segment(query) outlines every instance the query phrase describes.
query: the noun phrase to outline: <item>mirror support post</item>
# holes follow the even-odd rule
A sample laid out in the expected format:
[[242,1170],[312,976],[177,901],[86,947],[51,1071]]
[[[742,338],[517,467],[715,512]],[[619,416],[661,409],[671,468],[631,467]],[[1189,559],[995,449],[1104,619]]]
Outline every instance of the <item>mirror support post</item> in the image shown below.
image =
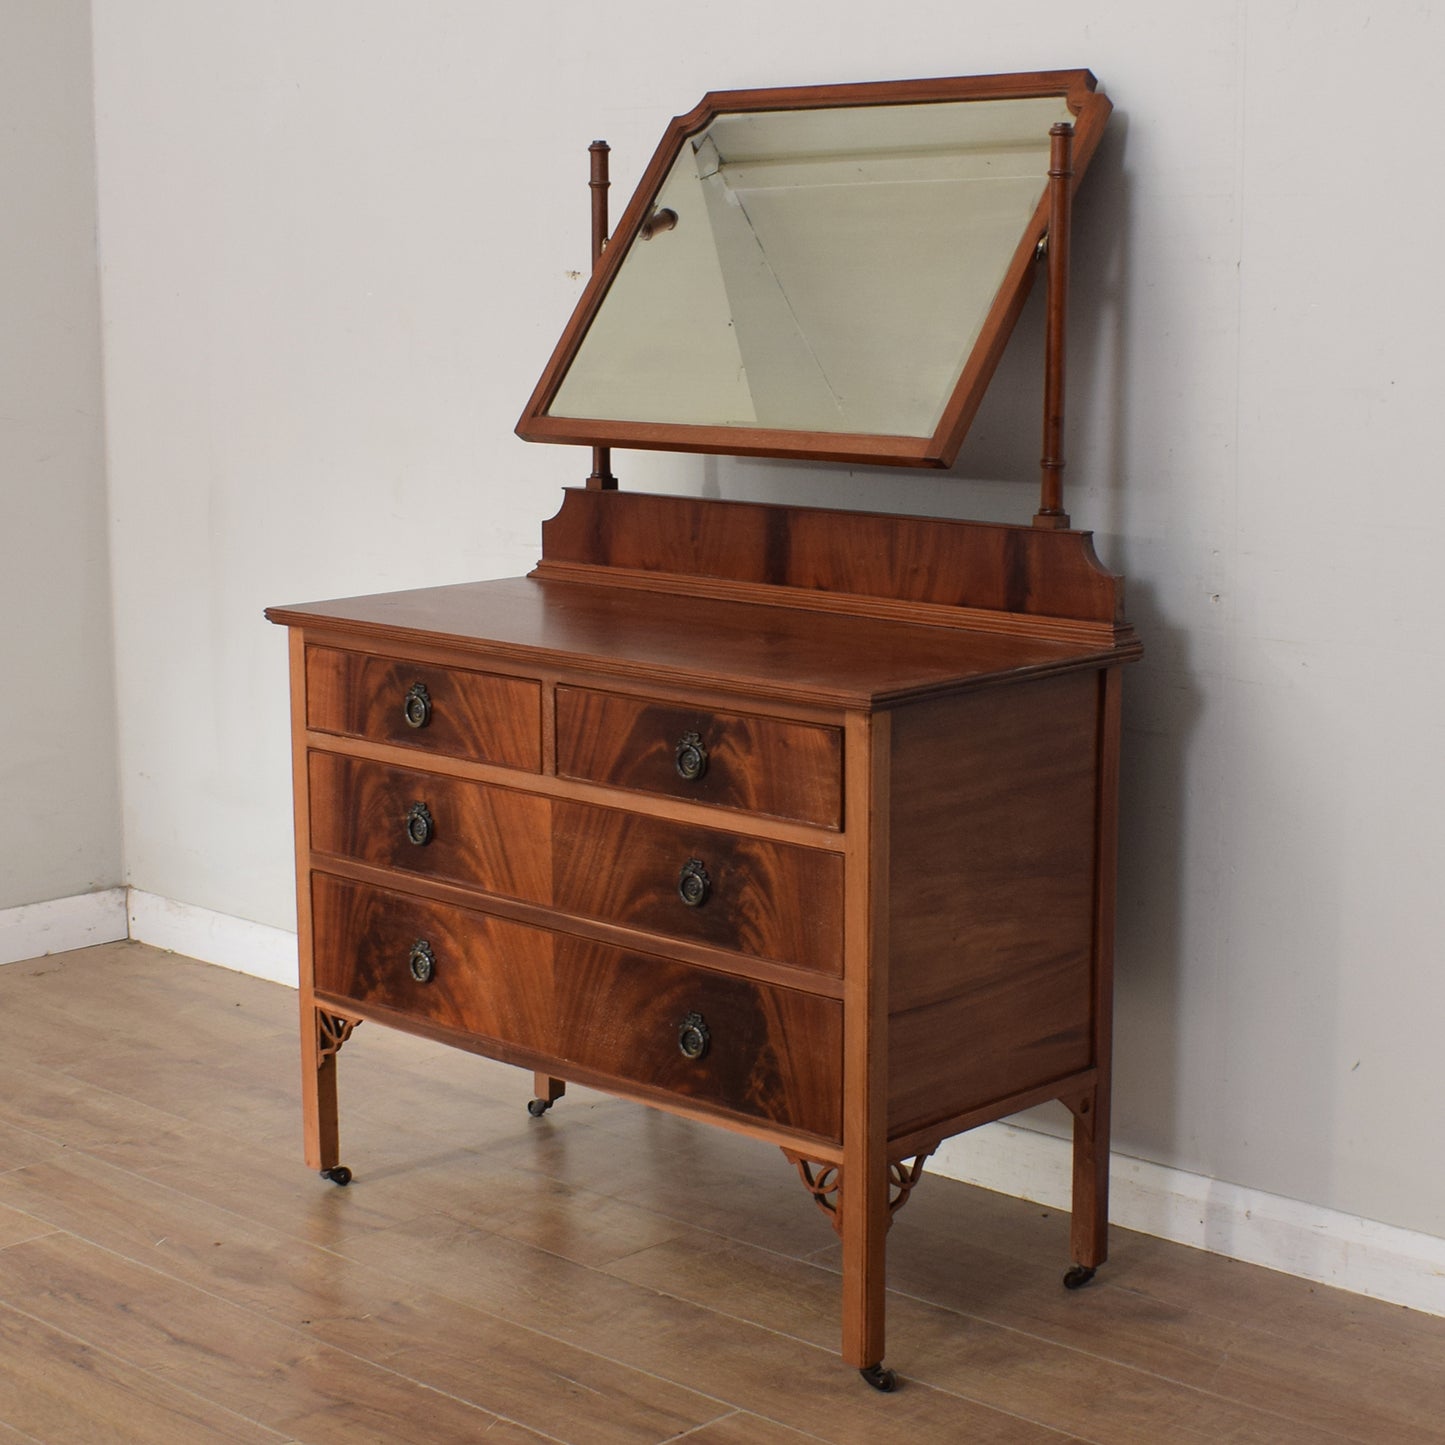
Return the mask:
[[[592,270],[596,270],[608,238],[609,144],[598,139],[588,147],[591,162],[589,186],[591,197],[591,252]],[[586,481],[587,489],[614,490],[618,485],[617,478],[610,472],[610,447],[594,446],[593,451],[593,468]]]
[[1063,429],[1065,406],[1065,367],[1073,139],[1073,126],[1062,122],[1050,127],[1049,214],[1046,250],[1047,286],[1043,437],[1040,507],[1032,520],[1035,527],[1067,530],[1071,520],[1062,507]]

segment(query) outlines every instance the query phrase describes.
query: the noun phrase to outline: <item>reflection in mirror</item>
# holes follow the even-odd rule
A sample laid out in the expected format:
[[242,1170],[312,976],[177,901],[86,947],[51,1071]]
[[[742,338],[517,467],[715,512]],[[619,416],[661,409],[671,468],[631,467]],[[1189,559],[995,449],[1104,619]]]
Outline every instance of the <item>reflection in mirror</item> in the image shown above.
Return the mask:
[[1074,119],[1062,95],[719,115],[683,143],[546,413],[552,417],[924,437],[934,434],[1047,186],[1050,126]]

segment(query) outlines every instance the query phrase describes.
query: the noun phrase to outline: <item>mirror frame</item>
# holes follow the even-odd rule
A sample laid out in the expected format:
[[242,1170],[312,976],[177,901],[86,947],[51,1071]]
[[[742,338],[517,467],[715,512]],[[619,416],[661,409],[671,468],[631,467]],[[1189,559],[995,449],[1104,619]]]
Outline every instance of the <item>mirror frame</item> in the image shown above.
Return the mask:
[[1048,187],[1020,238],[1003,281],[933,435],[926,437],[554,417],[547,410],[686,140],[723,114],[1062,96],[1075,119],[1072,187],[1076,187],[1096,148],[1112,106],[1087,69],[907,81],[709,92],[690,113],[673,119],[611,237],[517,425],[517,434],[526,440],[594,446],[940,468],[950,467],[972,422],[1033,283],[1040,243],[1048,231]]

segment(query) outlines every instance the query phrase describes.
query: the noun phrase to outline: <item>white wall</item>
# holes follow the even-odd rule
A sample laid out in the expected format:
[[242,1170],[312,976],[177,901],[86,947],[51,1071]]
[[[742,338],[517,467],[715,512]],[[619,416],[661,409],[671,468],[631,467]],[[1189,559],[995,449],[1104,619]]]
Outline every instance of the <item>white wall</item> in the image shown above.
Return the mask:
[[0,0],[0,434],[0,673],[5,680],[0,717],[0,795],[5,799],[6,825],[0,832],[0,911],[111,887],[121,882],[121,850],[102,430],[102,383],[95,241],[96,215],[88,0]]
[[[646,0],[497,7],[442,0],[95,0],[96,88],[122,763],[130,883],[155,894],[282,927],[293,921],[283,636],[260,619],[264,604],[517,572],[536,559],[539,522],[588,465],[582,452],[522,445],[510,430],[576,296],[587,262],[586,143],[612,141],[619,207],[667,119],[711,88],[1091,65],[1118,107],[1080,201],[1068,502],[1107,560],[1130,576],[1131,610],[1150,652],[1128,679],[1119,987],[1117,1145],[1127,1153],[1406,1228],[1445,1236],[1445,1158],[1417,1117],[1445,1096],[1445,970],[1440,969],[1445,821],[1436,773],[1444,713],[1428,551],[1443,521],[1433,423],[1445,374],[1432,334],[1445,310],[1433,247],[1445,215],[1434,176],[1434,65],[1445,49],[1445,17],[1433,6],[1210,0],[1185,8],[1138,0],[977,7],[747,0],[695,12]],[[1035,502],[1038,318],[1031,313],[954,474],[938,477],[619,454],[626,485],[1027,519]]]

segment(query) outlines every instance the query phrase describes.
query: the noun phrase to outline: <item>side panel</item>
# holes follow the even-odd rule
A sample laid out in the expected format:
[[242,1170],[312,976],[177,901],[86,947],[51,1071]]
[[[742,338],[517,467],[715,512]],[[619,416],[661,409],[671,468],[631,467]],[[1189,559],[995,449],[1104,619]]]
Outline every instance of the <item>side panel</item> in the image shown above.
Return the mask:
[[996,688],[898,710],[893,724],[890,887],[890,1135],[898,1136],[1087,1068],[1093,1063],[1093,980],[1099,672],[1087,672]]

